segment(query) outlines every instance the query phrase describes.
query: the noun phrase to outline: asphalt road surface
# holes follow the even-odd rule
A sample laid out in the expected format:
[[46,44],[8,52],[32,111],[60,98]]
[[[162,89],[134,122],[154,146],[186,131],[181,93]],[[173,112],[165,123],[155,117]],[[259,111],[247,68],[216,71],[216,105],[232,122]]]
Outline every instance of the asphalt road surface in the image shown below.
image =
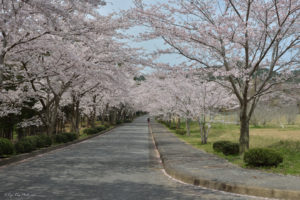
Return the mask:
[[258,199],[253,197],[241,196],[202,188],[190,185],[183,184],[176,181],[164,174],[161,164],[158,161],[151,137],[148,132],[147,121],[147,117],[141,117],[136,119],[133,123],[123,125],[113,130],[108,133],[80,143],[17,163],[6,166],[0,168],[0,199],[3,200],[39,200],[43,199],[58,200],[66,199],[87,200],[93,199],[98,200],[163,200],[168,199],[172,200],[177,199],[187,200],[202,199]]

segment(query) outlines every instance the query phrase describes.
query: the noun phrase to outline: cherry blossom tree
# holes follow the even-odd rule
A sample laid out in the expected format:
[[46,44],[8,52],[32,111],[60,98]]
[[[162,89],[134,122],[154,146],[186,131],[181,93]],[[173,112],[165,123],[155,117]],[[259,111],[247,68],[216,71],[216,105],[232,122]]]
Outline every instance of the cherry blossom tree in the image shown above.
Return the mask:
[[299,40],[300,0],[266,0],[262,1],[252,0],[192,0],[188,1],[176,0],[171,0],[166,3],[161,3],[154,5],[140,0],[136,0],[137,7],[132,15],[141,25],[146,25],[152,29],[141,35],[145,40],[160,37],[172,48],[159,52],[168,53],[178,53],[190,61],[199,71],[207,75],[225,88],[229,89],[235,94],[240,106],[240,153],[245,152],[249,147],[249,122],[257,104],[262,96],[271,92],[275,86],[293,78],[293,71],[299,68]]
[[203,145],[207,143],[209,129],[210,127],[209,120],[206,119],[208,113],[216,113],[221,109],[231,108],[237,104],[230,91],[220,88],[218,84],[214,82],[209,82],[204,79],[199,78],[199,76],[194,74],[193,70],[189,72],[185,71],[186,72],[181,71],[178,73],[171,72],[165,73],[162,72],[154,73],[150,76],[146,76],[146,81],[141,84],[137,89],[137,93],[140,97],[139,101],[144,102],[146,110],[154,115],[163,115],[168,120],[175,116],[185,118],[187,131],[187,135],[190,136],[190,123],[192,119],[198,121],[199,126],[201,133],[200,133]]
[[[10,1],[1,1],[0,6],[1,23],[0,46],[0,118],[7,117],[14,121],[10,128],[10,133],[16,124],[22,129],[33,126],[44,127],[49,135],[57,133],[57,126],[66,119],[64,109],[71,108],[71,117],[72,131],[79,133],[79,123],[82,110],[89,115],[92,127],[97,114],[104,111],[105,104],[112,101],[114,105],[129,105],[126,100],[121,98],[130,88],[138,65],[147,61],[142,58],[143,54],[138,49],[127,46],[120,41],[126,37],[120,30],[126,29],[132,25],[126,18],[113,14],[106,16],[101,16],[97,10],[98,6],[104,6],[105,2],[101,0],[82,1],[78,0],[57,0],[52,1],[32,0],[21,1],[14,0]],[[32,110],[33,114],[17,121],[11,117],[22,116],[24,108]],[[129,107],[134,113],[134,108],[130,106],[124,106],[127,110],[122,113],[128,112]]]

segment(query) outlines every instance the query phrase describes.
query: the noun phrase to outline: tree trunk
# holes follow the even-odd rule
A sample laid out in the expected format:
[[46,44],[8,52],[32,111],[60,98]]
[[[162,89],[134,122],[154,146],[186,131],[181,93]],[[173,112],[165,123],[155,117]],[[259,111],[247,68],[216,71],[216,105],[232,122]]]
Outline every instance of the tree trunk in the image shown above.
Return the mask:
[[79,135],[79,130],[80,116],[80,112],[79,108],[80,102],[74,95],[73,97],[72,109],[71,124],[71,132],[75,133]]
[[4,58],[5,54],[1,54],[0,57],[0,90],[2,88],[2,84],[4,80],[4,74],[3,76],[4,72]]
[[79,131],[80,117],[80,113],[79,106],[80,102],[81,101],[77,100],[75,106],[75,114],[76,112],[75,117],[75,132],[78,136],[79,135]]
[[178,117],[177,122],[176,129],[179,129],[180,127],[180,122],[181,124],[180,119],[180,117]]
[[48,110],[50,111],[49,116],[49,118],[48,131],[47,130],[48,135],[51,135],[55,133],[56,132],[57,116],[58,109],[59,105],[60,99],[56,97],[53,98],[57,98],[56,99],[54,103],[54,107],[53,110]]
[[186,123],[187,135],[190,136],[190,119],[188,118],[186,118]]
[[240,154],[242,154],[248,150],[249,148],[249,119],[247,115],[247,106],[245,105],[243,106],[241,106],[240,117],[240,137],[239,141],[240,149]]

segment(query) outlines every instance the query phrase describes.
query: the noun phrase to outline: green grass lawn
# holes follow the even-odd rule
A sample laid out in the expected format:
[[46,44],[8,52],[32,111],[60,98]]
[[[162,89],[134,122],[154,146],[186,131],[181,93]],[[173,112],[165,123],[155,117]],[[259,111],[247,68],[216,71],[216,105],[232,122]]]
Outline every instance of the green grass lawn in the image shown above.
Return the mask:
[[[300,124],[296,125],[291,125],[281,128],[275,125],[269,125],[266,127],[250,127],[250,148],[259,147],[265,147],[273,149],[282,154],[284,161],[276,169],[275,167],[267,168],[262,167],[260,168],[255,168],[271,172],[285,174],[297,175],[300,176]],[[208,137],[208,144],[202,145],[200,135],[200,130],[196,122],[191,122],[191,136],[181,135],[176,135],[181,139],[195,147],[206,151],[206,152],[215,154],[229,161],[242,167],[247,168],[247,167],[243,161],[243,155],[233,156],[226,156],[221,153],[218,153],[213,150],[212,145],[215,142],[221,140],[226,140],[234,142],[239,142],[239,125],[229,124],[224,124],[218,123],[212,124]],[[180,125],[185,128],[185,124],[183,123]],[[169,130],[174,133],[175,133],[175,130]]]

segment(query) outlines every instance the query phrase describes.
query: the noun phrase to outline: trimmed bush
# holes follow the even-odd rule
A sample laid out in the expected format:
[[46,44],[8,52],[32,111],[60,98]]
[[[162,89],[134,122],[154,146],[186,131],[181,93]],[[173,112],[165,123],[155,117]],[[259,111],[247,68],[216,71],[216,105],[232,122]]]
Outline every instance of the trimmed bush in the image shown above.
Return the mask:
[[3,155],[8,155],[13,154],[14,149],[13,145],[11,141],[5,138],[0,138],[0,157],[5,156]]
[[55,141],[58,143],[65,143],[76,140],[78,137],[76,133],[62,133],[55,136]]
[[218,152],[222,152],[223,151],[223,147],[227,144],[228,144],[232,143],[229,141],[225,141],[221,140],[223,141],[218,141],[214,143],[213,142],[213,147],[214,151]]
[[224,155],[238,155],[239,153],[239,144],[237,143],[227,143],[229,144],[225,144],[223,147],[223,150],[222,151]]
[[68,142],[68,138],[66,134],[60,133],[62,134],[59,134],[55,135],[55,142],[60,143],[64,143]]
[[73,141],[77,139],[78,139],[78,135],[75,133],[62,133],[65,134],[68,140],[69,143],[69,141]]
[[52,145],[52,140],[49,136],[45,135],[40,135],[38,136],[37,137],[37,148],[39,148],[48,147]]
[[15,144],[15,148],[17,153],[27,153],[37,149],[38,137],[36,136],[30,136],[23,138],[20,140]]
[[283,162],[283,158],[280,154],[275,151],[271,149],[263,148],[253,148],[244,154],[244,161],[247,165],[252,166],[258,167],[263,166],[273,166],[277,167],[278,165],[279,164]]
[[187,134],[186,133],[186,130],[182,129],[176,129],[176,134],[183,135]]
[[100,126],[95,127],[95,129],[99,132],[100,132],[106,129],[105,126],[102,125]]
[[213,144],[213,149],[217,152],[221,152],[225,155],[235,155],[239,154],[239,145],[238,143],[234,143],[229,141],[218,141]]
[[108,123],[104,123],[105,130],[106,128],[107,130],[110,126],[110,124]]
[[94,128],[88,128],[83,131],[83,133],[87,134],[88,135],[96,134],[106,129],[106,127],[102,125],[100,126],[98,126]]
[[126,119],[125,118],[124,123],[130,123],[134,120],[130,119]]
[[82,132],[88,135],[90,135],[98,133],[98,130],[94,128],[88,128],[86,129]]

